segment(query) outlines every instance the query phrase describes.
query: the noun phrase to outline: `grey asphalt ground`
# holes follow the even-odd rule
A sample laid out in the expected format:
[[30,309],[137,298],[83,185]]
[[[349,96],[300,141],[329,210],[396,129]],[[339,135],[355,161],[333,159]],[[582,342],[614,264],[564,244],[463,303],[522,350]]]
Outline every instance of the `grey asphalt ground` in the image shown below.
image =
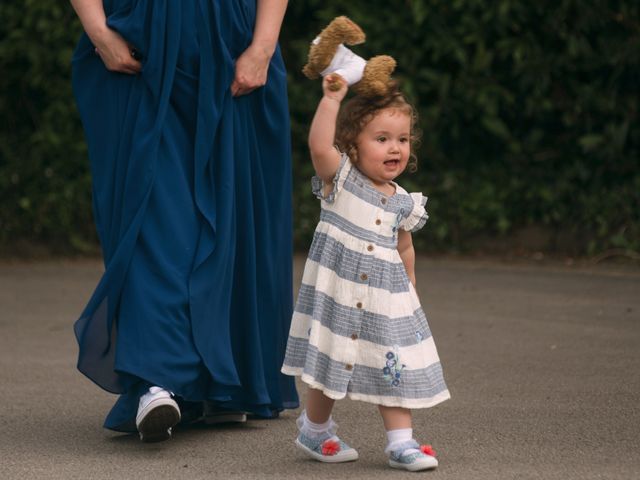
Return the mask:
[[[441,464],[436,472],[411,473],[389,470],[383,457],[384,432],[374,406],[347,400],[339,402],[334,414],[342,437],[360,450],[360,460],[352,464],[328,465],[308,460],[293,448],[297,411],[287,411],[278,420],[249,422],[240,426],[194,427],[177,431],[170,442],[142,445],[135,436],[115,434],[100,427],[115,397],[100,390],[75,370],[76,345],[71,328],[100,276],[101,266],[97,261],[54,261],[39,263],[0,263],[0,479],[260,479],[335,479],[416,478],[474,480],[491,479],[640,479],[640,268],[567,266],[557,263],[539,265],[464,260],[417,258],[418,290],[435,337],[453,399],[432,409],[416,411],[414,429],[419,439],[435,447]],[[300,277],[302,258],[296,260],[296,278]]]

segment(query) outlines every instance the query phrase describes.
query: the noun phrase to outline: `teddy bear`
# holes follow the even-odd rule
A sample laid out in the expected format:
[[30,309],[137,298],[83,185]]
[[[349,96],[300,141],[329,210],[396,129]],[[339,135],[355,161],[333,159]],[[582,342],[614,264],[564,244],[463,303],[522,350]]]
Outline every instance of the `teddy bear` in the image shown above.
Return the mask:
[[[312,79],[331,74],[340,75],[354,91],[358,95],[369,97],[385,96],[395,83],[391,78],[391,73],[395,70],[396,63],[394,59],[387,55],[383,55],[372,57],[368,61],[357,55],[343,45],[361,45],[365,40],[365,34],[357,24],[345,16],[339,16],[332,20],[313,41],[309,50],[307,64],[303,67],[303,72],[307,78]],[[337,91],[340,87],[339,82],[334,82],[329,88]]]

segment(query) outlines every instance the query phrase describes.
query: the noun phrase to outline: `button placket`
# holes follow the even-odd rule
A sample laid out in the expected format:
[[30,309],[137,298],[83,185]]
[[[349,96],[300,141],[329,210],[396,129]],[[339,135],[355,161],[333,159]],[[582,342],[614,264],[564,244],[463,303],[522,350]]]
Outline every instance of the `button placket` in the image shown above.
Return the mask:
[[[371,293],[369,284],[370,276],[373,266],[373,261],[374,257],[371,255],[363,255],[361,262],[359,262],[356,272],[356,280],[359,284],[354,290],[354,299],[356,310],[356,317],[358,320],[352,324],[352,330],[350,336],[349,356],[345,359],[346,367],[355,365],[359,356],[358,352],[360,344],[358,341],[361,329],[363,317],[371,300]],[[369,252],[373,251],[374,247],[372,243],[367,243],[362,244]]]
[[379,203],[377,211],[378,211],[374,222],[377,228],[375,229],[378,235],[382,234],[386,231],[387,225],[382,221],[387,213],[389,206],[389,201],[386,197],[382,196],[379,199]]
[[[343,359],[345,370],[352,371],[357,362],[359,356],[358,351],[359,347],[358,336],[362,326],[362,322],[366,311],[369,300],[369,289],[367,285],[361,283],[353,288],[353,302],[354,310],[350,320],[350,331],[347,335],[348,343],[345,345],[346,349]],[[367,268],[367,264],[362,264],[361,268]]]
[[[358,282],[358,285],[354,285],[352,290],[353,296],[352,304],[355,308],[353,312],[352,321],[350,322],[350,333],[348,333],[350,339],[349,344],[349,357],[344,359],[346,364],[356,364],[358,343],[354,341],[354,336],[360,332],[362,326],[362,322],[369,303],[369,290],[368,285]],[[359,262],[356,268],[354,280],[358,281],[362,270],[367,268],[367,263],[363,262]]]
[[359,345],[356,341],[358,337],[357,333],[360,329],[361,324],[362,320],[363,309],[364,305],[360,300],[356,304],[356,308],[358,309],[357,320],[353,323],[352,328],[353,328],[352,333],[349,338],[350,338],[350,344],[346,346],[347,354],[344,359],[345,363],[345,370],[351,372],[352,372],[355,364],[358,357],[358,349]]

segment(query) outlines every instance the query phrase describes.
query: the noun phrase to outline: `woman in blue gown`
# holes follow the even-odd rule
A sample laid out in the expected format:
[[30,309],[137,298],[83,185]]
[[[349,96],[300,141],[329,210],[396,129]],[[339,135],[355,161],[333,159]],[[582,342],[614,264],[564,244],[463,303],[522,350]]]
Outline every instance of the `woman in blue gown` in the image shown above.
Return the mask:
[[155,385],[186,404],[206,401],[222,409],[250,412],[267,417],[285,408],[297,408],[298,400],[293,382],[279,373],[292,310],[291,161],[285,68],[276,42],[287,0],[71,0],[85,30],[73,58],[73,86],[87,141],[93,181],[94,214],[105,263],[105,273],[75,327],[79,348],[78,369],[102,388],[121,395],[105,421],[105,428],[134,432],[140,400]]

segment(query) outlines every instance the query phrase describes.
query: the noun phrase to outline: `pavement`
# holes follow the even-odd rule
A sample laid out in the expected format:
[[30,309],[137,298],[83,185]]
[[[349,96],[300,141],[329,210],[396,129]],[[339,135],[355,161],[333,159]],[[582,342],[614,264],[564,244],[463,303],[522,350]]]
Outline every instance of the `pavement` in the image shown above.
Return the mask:
[[[77,348],[71,329],[101,274],[99,261],[0,262],[0,479],[378,479],[577,479],[640,480],[640,268],[632,267],[516,263],[418,257],[417,264],[418,290],[438,347],[452,399],[431,409],[414,411],[414,430],[421,441],[434,444],[441,466],[434,472],[412,473],[390,470],[383,455],[384,431],[374,405],[347,400],[338,402],[334,414],[342,437],[360,450],[358,462],[331,466],[310,461],[293,448],[297,411],[287,411],[277,420],[254,420],[242,425],[209,427],[199,426],[178,430],[170,441],[144,445],[135,436],[112,433],[100,427],[115,397],[99,389],[75,370]],[[296,258],[296,285],[301,275],[302,258]]]

